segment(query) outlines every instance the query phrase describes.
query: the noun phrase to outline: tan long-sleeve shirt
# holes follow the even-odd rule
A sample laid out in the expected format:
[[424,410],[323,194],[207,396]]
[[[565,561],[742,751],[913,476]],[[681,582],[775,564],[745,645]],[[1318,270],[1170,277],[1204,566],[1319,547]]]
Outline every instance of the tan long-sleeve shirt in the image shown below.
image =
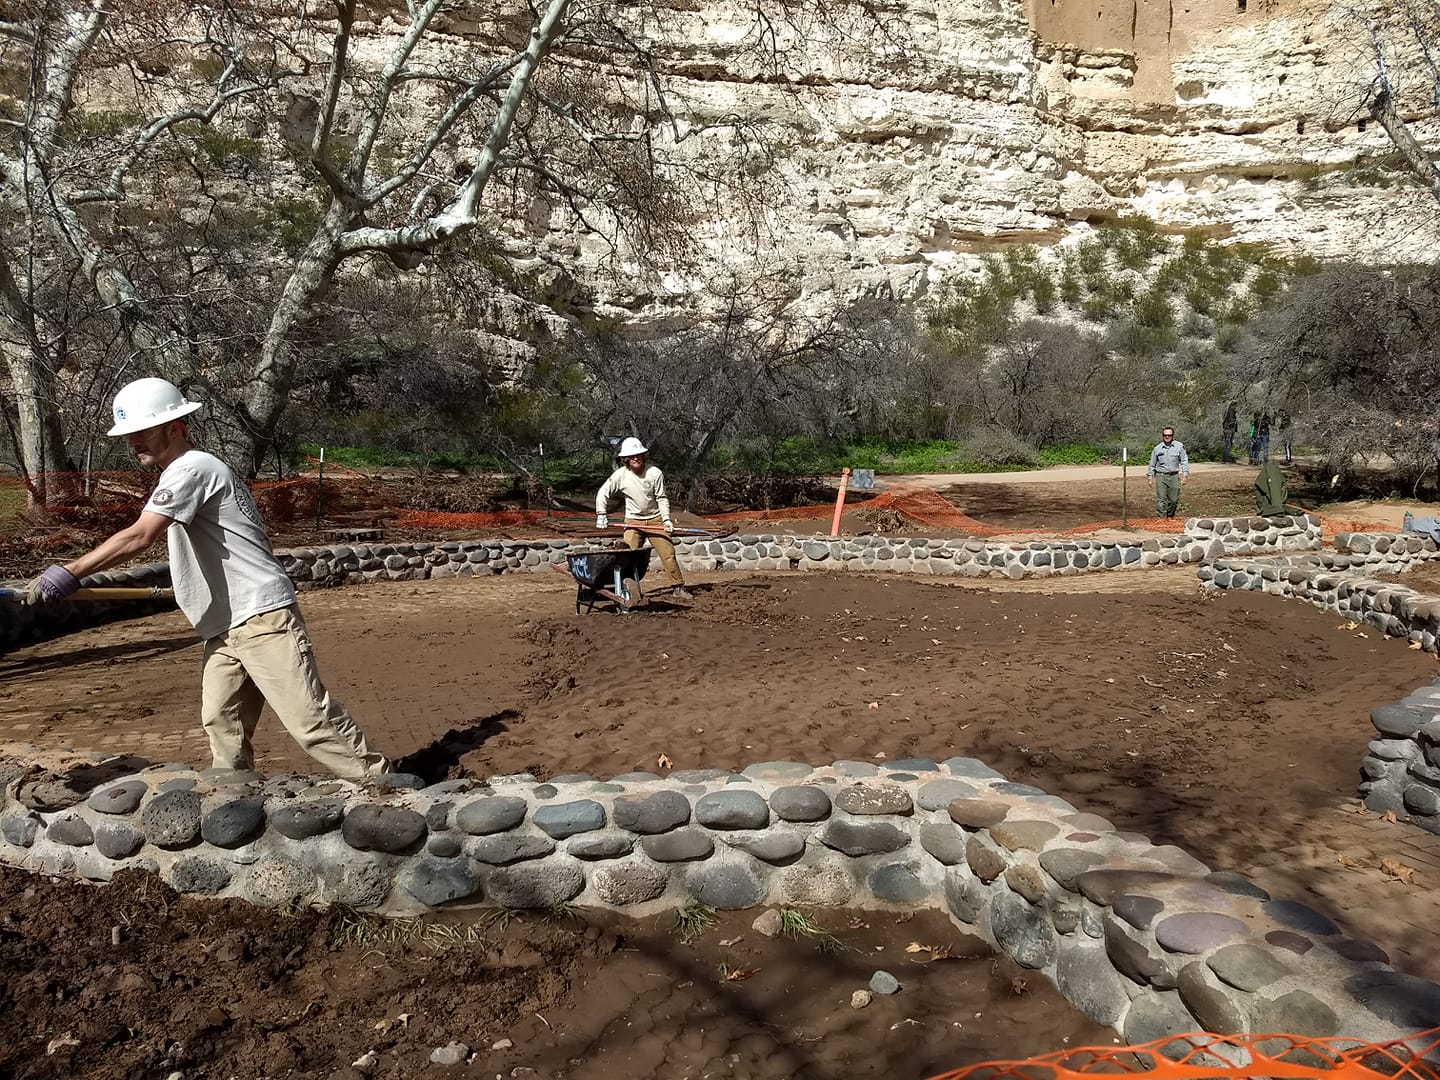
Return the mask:
[[624,466],[615,471],[599,489],[596,499],[596,516],[607,516],[609,502],[616,496],[623,496],[625,503],[625,516],[626,520],[645,521],[659,517],[663,523],[671,522],[671,513],[662,470],[650,464],[639,474]]

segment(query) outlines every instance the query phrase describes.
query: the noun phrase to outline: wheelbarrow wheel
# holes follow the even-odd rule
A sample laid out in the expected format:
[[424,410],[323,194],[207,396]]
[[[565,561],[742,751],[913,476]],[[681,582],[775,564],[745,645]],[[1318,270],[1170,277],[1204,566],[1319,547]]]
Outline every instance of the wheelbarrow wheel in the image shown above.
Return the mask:
[[644,601],[643,593],[637,579],[631,577],[627,577],[622,580],[620,592],[622,598],[620,606],[623,611],[633,610],[643,605]]

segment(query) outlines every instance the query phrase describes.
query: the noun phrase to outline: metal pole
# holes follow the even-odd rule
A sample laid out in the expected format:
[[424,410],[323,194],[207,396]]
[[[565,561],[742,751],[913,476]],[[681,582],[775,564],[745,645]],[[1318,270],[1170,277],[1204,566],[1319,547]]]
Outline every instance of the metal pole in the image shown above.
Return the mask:
[[1128,530],[1128,448],[1122,447],[1122,529]]
[[316,518],[315,526],[318,531],[321,527],[322,513],[323,483],[325,448],[321,446],[319,457],[319,465],[317,485]]

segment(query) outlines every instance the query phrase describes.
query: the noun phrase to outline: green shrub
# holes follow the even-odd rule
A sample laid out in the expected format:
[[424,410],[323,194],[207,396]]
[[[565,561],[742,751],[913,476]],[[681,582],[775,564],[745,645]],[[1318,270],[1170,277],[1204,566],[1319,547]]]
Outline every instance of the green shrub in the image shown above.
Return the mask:
[[1066,444],[1041,448],[1038,453],[1040,461],[1044,466],[1101,464],[1108,460],[1108,455],[1097,446],[1086,444]]

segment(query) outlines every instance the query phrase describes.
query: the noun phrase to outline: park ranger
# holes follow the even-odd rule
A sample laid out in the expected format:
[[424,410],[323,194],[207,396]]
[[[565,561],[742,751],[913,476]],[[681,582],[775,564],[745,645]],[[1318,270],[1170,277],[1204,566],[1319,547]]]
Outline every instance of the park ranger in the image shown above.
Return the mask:
[[1188,458],[1183,443],[1175,440],[1173,428],[1167,427],[1162,430],[1162,440],[1152,450],[1146,476],[1154,483],[1157,517],[1166,518],[1174,517],[1178,508],[1181,488],[1184,480],[1190,473]]

